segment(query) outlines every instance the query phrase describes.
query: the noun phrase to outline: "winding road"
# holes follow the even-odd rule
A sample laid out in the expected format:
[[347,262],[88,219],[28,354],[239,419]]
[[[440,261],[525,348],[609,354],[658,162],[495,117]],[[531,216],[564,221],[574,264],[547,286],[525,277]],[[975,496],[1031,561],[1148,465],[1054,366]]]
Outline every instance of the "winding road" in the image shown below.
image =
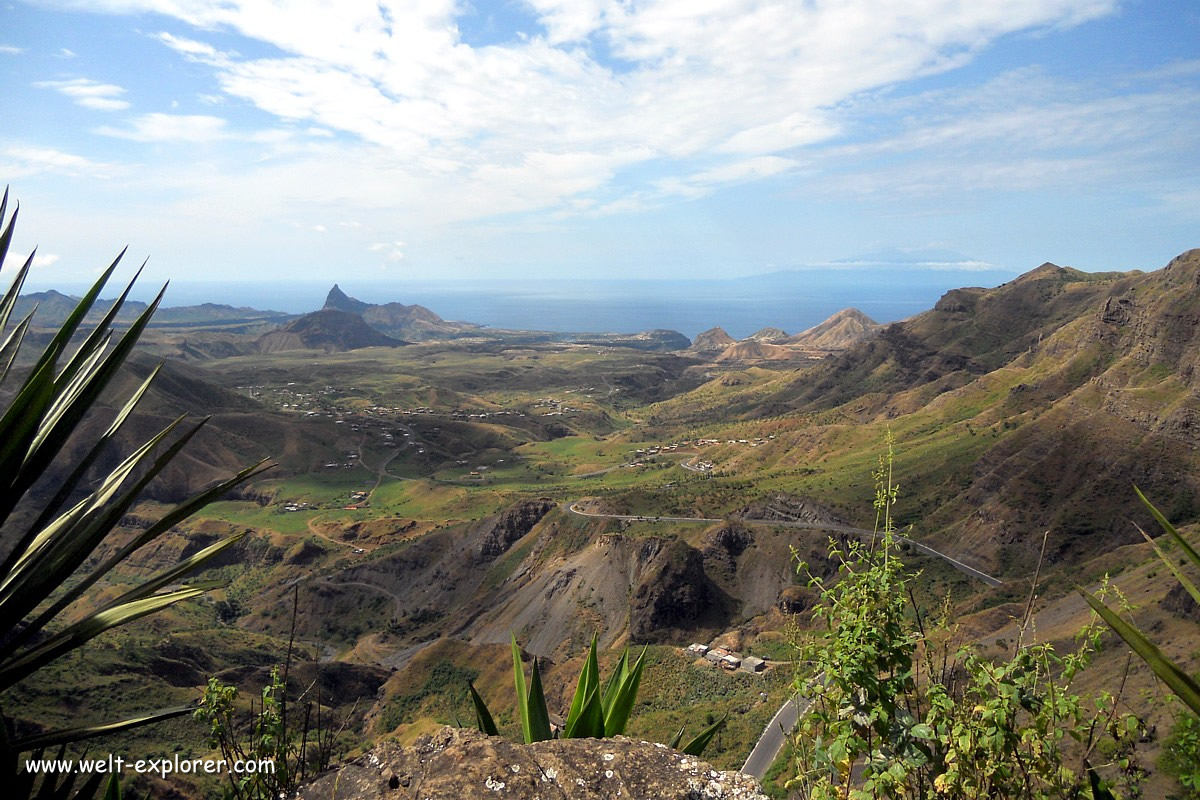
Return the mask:
[[[737,522],[748,525],[831,531],[872,538],[878,534],[874,531],[833,523],[815,523],[785,520],[767,520],[744,518],[737,518]],[[567,504],[568,510],[574,514],[585,517],[615,519],[630,521],[702,523],[715,523],[727,521],[722,518],[659,516],[607,514],[583,511],[578,507],[579,501]],[[923,553],[941,559],[962,572],[995,587],[1001,586],[1004,582],[929,546],[903,536],[895,535],[896,541],[906,544]]]
[[[741,769],[742,772],[761,780],[780,752],[788,734],[796,724],[800,714],[807,711],[813,701],[796,695],[784,702],[762,733]],[[811,523],[783,520],[762,520],[739,518],[738,522],[748,525],[794,528],[831,531],[872,538],[878,535],[875,531],[830,523]],[[652,522],[719,523],[726,520],[715,518],[606,514],[586,511],[579,508],[580,500],[566,504],[568,512],[584,517]],[[1002,581],[933,548],[898,534],[896,540],[928,555],[941,559],[960,571],[993,587],[1002,585]]]

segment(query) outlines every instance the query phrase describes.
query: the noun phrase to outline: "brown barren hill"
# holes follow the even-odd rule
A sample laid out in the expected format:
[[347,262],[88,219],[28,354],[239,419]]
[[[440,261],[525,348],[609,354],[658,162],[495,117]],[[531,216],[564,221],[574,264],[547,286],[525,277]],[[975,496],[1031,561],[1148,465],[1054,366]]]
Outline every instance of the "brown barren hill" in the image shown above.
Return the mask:
[[838,312],[817,325],[786,339],[782,343],[796,346],[802,349],[813,351],[839,351],[844,350],[883,327],[858,309],[848,308]]
[[689,350],[698,353],[718,353],[723,351],[731,345],[735,344],[737,340],[732,337],[720,326],[716,326],[696,335]]
[[314,349],[329,352],[341,352],[368,347],[386,346],[390,347],[401,346],[408,343],[382,334],[366,324],[361,317],[351,312],[332,309],[324,309],[303,316],[259,338],[257,344],[259,351],[265,353],[299,349]]

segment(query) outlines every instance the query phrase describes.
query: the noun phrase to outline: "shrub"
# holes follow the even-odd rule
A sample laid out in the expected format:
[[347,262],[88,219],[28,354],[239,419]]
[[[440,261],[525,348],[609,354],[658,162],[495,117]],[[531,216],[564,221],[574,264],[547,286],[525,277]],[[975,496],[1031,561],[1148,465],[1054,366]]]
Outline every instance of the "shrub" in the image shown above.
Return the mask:
[[[1032,591],[1013,656],[993,662],[968,647],[953,650],[948,600],[935,620],[914,606],[909,576],[896,554],[892,512],[899,490],[893,483],[891,438],[876,474],[876,535],[869,544],[851,543],[844,550],[831,543],[830,556],[840,564],[835,581],[809,576],[819,595],[813,616],[821,628],[799,643],[796,693],[814,700],[801,716],[794,739],[795,775],[790,784],[808,798],[858,800],[869,798],[1112,798],[1114,789],[1099,777],[1102,772],[1113,777],[1112,782],[1136,796],[1142,775],[1132,750],[1143,729],[1138,718],[1117,713],[1117,698],[1107,694],[1088,699],[1072,690],[1073,680],[1089,662],[1101,635],[1098,624],[1090,624],[1079,633],[1077,651],[1059,655],[1050,644],[1025,642],[1032,604]],[[1091,761],[1102,753],[1108,762],[1093,769]]]

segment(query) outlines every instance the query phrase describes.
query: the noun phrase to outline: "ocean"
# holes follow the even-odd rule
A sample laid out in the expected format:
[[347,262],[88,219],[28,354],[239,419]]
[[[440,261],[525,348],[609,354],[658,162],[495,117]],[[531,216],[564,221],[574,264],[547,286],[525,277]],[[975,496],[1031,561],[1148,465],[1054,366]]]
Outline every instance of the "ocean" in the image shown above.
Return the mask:
[[[794,270],[753,277],[725,280],[550,280],[422,281],[377,283],[355,280],[338,281],[341,289],[349,295],[370,303],[400,302],[425,306],[444,318],[501,328],[571,332],[606,332],[629,333],[658,328],[675,330],[690,338],[718,324],[735,338],[743,338],[769,325],[793,334],[816,324],[842,309],[854,306],[879,322],[893,322],[929,309],[946,290],[963,286],[994,286],[1014,277],[1008,272],[857,270]],[[296,313],[320,309],[332,283],[311,281],[215,283],[174,281],[163,305],[178,306],[211,302]],[[60,291],[79,294],[83,286],[54,286]],[[52,287],[30,286],[27,292]]]

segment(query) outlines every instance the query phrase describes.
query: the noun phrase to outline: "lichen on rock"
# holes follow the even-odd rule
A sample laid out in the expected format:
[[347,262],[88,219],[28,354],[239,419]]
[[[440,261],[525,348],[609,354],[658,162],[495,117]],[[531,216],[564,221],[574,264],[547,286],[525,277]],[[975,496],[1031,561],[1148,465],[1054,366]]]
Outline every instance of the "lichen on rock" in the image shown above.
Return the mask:
[[447,727],[407,748],[394,743],[382,743],[367,754],[322,775],[299,791],[297,800],[472,800],[476,798],[502,798],[509,800],[606,800],[611,797],[632,800],[767,800],[755,779],[745,774],[719,771],[695,757],[689,757],[665,746],[626,738],[553,740],[526,745],[474,731]]

